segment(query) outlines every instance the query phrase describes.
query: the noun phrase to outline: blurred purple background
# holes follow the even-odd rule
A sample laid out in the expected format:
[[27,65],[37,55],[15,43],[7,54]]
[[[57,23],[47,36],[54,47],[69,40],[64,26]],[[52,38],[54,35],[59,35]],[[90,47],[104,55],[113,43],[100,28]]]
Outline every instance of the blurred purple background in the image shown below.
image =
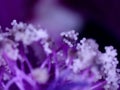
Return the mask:
[[1,0],[0,3],[0,24],[3,28],[4,27],[10,26],[11,21],[14,19],[18,20],[19,21],[27,21],[31,19],[32,17],[32,12],[33,10],[32,9],[35,4],[37,0]]
[[99,23],[107,28],[108,28],[109,32],[111,32],[118,36],[119,38],[120,32],[120,10],[120,1],[118,0],[53,0],[49,1],[51,0],[1,0],[0,3],[0,25],[3,27],[10,26],[10,22],[14,19],[18,20],[19,21],[28,21],[28,22],[34,19],[34,10],[35,4],[36,6],[38,2],[47,1],[51,2],[51,1],[57,1],[60,6],[64,7],[69,10],[74,11],[72,12],[76,13],[81,16],[82,14],[84,21],[90,20],[88,19],[93,19]]
[[87,16],[89,18],[95,19],[96,21],[100,23],[106,27],[110,30],[112,30],[109,32],[114,32],[115,34],[119,36],[120,34],[120,0],[61,0],[61,1],[64,5],[66,7],[72,8],[70,9],[77,12],[83,12],[85,16]]

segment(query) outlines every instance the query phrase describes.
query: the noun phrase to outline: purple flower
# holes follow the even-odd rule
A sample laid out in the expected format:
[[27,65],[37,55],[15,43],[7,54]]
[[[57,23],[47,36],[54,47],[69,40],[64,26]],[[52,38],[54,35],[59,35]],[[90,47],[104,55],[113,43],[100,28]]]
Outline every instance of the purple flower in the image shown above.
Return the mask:
[[22,23],[22,22],[18,23],[14,20],[11,25],[14,26],[10,29],[8,28],[7,27],[6,32],[1,32],[0,35],[0,89],[7,90],[13,90],[11,89],[20,90],[103,90],[101,89],[110,90],[118,90],[119,86],[120,74],[119,75],[120,69],[117,69],[117,67],[118,61],[116,57],[117,55],[116,49],[115,49],[111,46],[109,46],[105,47],[105,52],[103,53],[98,49],[99,47],[97,43],[92,39],[88,39],[84,38],[79,42],[77,36],[79,35],[74,30],[66,32],[61,33],[61,36],[59,41],[53,41],[50,37],[47,32],[39,27],[36,27],[31,24]]

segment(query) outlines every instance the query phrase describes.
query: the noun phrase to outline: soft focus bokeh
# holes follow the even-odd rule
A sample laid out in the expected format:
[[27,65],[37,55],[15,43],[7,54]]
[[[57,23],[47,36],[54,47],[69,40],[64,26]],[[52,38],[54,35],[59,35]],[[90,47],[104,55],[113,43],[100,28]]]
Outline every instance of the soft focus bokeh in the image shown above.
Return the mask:
[[[98,22],[103,24],[110,29],[115,30],[113,31],[119,32],[120,27],[119,22],[120,22],[119,18],[120,14],[119,12],[120,6],[119,7],[120,1],[118,0],[96,0],[98,1],[94,0],[76,0],[1,0],[0,5],[0,13],[1,11],[0,18],[0,24],[6,26],[8,26],[10,22],[14,19],[22,20],[23,21],[33,19],[33,17],[32,17],[34,14],[33,8],[40,3],[41,3],[41,5],[38,11],[41,10],[46,9],[49,10],[55,7],[59,4],[59,6],[64,7],[62,6],[66,7],[63,9],[68,9],[78,13],[84,14],[84,16],[86,16],[90,18],[94,19]],[[57,2],[57,4],[52,4],[55,2]],[[49,13],[46,10],[47,14]],[[48,6],[43,6],[46,5]],[[43,11],[39,11],[41,12]],[[47,5],[48,4],[50,5]]]
[[36,90],[103,90],[103,88],[106,90],[119,90],[120,78],[120,72],[118,59],[120,61],[120,27],[120,17],[119,19],[120,13],[119,11],[120,7],[120,0],[1,0],[0,3],[0,65],[0,90],[19,90]]
[[[74,13],[66,8],[63,8],[61,4],[60,6],[59,3],[57,0],[16,0],[11,0],[9,1],[5,0],[0,3],[0,9],[1,13],[0,18],[0,24],[4,27],[9,26],[9,23],[14,19],[18,20],[19,21],[23,21],[32,22],[36,24],[36,23],[41,25],[42,27],[46,28],[50,32],[52,36],[57,37],[61,31],[76,29],[81,25],[82,27],[82,17],[76,13]],[[53,35],[54,34],[51,32],[57,33]]]

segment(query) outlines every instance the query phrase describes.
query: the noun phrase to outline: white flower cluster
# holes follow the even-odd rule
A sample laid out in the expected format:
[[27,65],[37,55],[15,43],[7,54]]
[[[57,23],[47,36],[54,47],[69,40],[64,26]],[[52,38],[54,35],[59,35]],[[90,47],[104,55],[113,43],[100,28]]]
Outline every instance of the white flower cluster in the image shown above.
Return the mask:
[[31,24],[27,25],[26,23],[19,22],[21,23],[17,23],[16,20],[12,20],[14,21],[10,24],[13,26],[12,29],[6,29],[10,31],[8,32],[12,32],[14,36],[16,42],[17,41],[22,41],[24,45],[29,45],[33,43],[34,42],[41,40],[44,40],[40,42],[43,44],[43,47],[46,53],[49,54],[52,52],[50,48],[49,49],[49,44],[46,40],[49,38],[48,34],[45,30],[41,29],[38,29]]
[[[118,61],[116,57],[117,53],[115,49],[111,46],[107,47],[105,47],[106,52],[104,53],[103,53],[98,50],[98,46],[95,42],[94,40],[90,39],[86,40],[88,39],[85,39],[85,38],[81,40],[81,44],[80,42],[77,47],[78,51],[78,58],[73,61],[73,71],[75,72],[79,72],[77,71],[83,70],[87,68],[91,68],[91,71],[94,75],[96,80],[95,81],[99,80],[99,79],[103,78],[105,79],[107,84],[105,86],[106,90],[110,89],[111,90],[117,90],[119,86],[118,83],[118,82],[120,78],[118,75],[120,74],[118,73],[117,72],[117,67]],[[97,69],[99,68],[100,70]]]
[[2,38],[0,41],[0,57],[1,61],[0,62],[2,62],[3,56],[7,56],[9,59],[16,61],[17,60],[19,55],[19,51],[17,47],[17,44],[15,43],[11,40],[7,38],[7,36],[10,36],[6,34],[6,37],[5,36],[4,38],[5,33],[0,33]]
[[16,47],[14,49],[11,44],[6,44],[4,50],[8,57],[13,60],[17,60],[19,51]]
[[[116,59],[117,54],[116,50],[111,46],[107,47],[105,47],[105,51],[103,54],[100,50],[99,52],[99,47],[97,43],[92,39],[88,39],[84,38],[78,43],[77,44],[78,34],[74,30],[66,32],[61,33],[62,38],[63,36],[63,40],[66,44],[62,45],[64,46],[60,48],[62,50],[54,51],[58,54],[53,54],[54,50],[51,49],[53,48],[50,48],[51,43],[50,45],[49,37],[46,31],[42,29],[38,29],[31,24],[26,25],[28,24],[22,23],[23,22],[17,23],[15,19],[12,23],[12,26],[14,26],[10,29],[6,29],[9,31],[6,33],[1,33],[0,36],[0,46],[1,44],[0,53],[0,65],[1,67],[2,63],[6,64],[7,63],[2,61],[4,61],[2,57],[5,53],[5,59],[9,59],[15,61],[20,57],[19,49],[17,45],[21,42],[26,46],[31,44],[35,42],[40,44],[44,50],[47,56],[48,55],[49,57],[49,54],[55,56],[53,59],[55,58],[55,61],[52,61],[52,64],[56,64],[56,67],[60,66],[62,64],[66,68],[73,71],[70,71],[76,75],[79,75],[82,71],[86,71],[82,80],[86,79],[86,75],[89,82],[96,82],[100,80],[105,80],[105,89],[108,90],[116,90],[120,87],[119,86],[120,75],[118,71],[120,71],[119,69],[117,69],[118,62],[117,57]],[[32,76],[37,82],[42,83],[46,83],[49,77],[46,69],[44,70],[43,70],[36,69],[32,71]],[[70,47],[63,47],[67,44]],[[94,78],[89,78],[90,75],[94,76],[92,77]],[[77,80],[78,77],[75,77],[77,78],[73,80]],[[58,58],[58,62],[56,58],[56,56]],[[46,62],[50,64],[49,62],[45,61],[46,64]],[[67,65],[66,66],[64,65],[63,64],[63,63]],[[40,40],[40,42],[36,42]],[[5,79],[8,77],[4,76],[6,77]],[[44,62],[43,65],[44,67]],[[58,69],[57,67],[56,70]]]
[[[82,40],[81,39],[79,44],[78,42],[76,48],[77,52],[77,56],[73,57],[73,61],[71,65],[70,66],[70,67],[73,71],[75,73],[79,73],[84,70],[89,69],[92,74],[93,74],[94,78],[94,82],[98,81],[99,80],[104,79],[106,82],[105,89],[108,90],[117,90],[119,87],[120,73],[116,71],[119,69],[117,69],[118,61],[116,57],[117,55],[116,49],[112,48],[114,47],[112,46],[105,47],[105,51],[103,54],[100,50],[99,52],[99,47],[97,43],[92,39],[88,39],[84,38]],[[77,41],[77,36],[78,34],[73,31],[68,31],[70,32],[65,32],[61,34],[63,37],[64,38],[63,41],[69,45],[67,46],[73,47],[72,40]],[[70,61],[70,59],[68,58],[66,59],[67,65]]]
[[76,33],[73,29],[72,31],[64,32],[61,33],[62,38],[63,36],[63,41],[71,47],[73,47],[74,40],[75,41],[77,41],[78,37],[76,37],[80,34]]
[[[41,40],[43,40],[44,43],[42,43],[43,45],[43,47],[46,53],[49,53],[47,54],[51,53],[51,51],[49,47],[49,43],[46,42],[47,38],[48,40],[48,35],[46,31],[40,28],[37,28],[31,24],[26,25],[28,24],[22,22],[18,23],[17,24],[16,20],[13,20],[12,24],[11,22],[12,27],[11,29],[7,28],[6,27],[7,32],[2,32],[1,27],[0,30],[1,30],[0,37],[0,46],[1,44],[0,51],[0,55],[2,56],[2,54],[8,55],[6,56],[11,60],[17,61],[16,60],[18,59],[19,55],[19,51],[17,45],[19,43],[16,43],[20,41],[24,44],[22,45],[27,45],[25,46],[32,44],[34,42]],[[3,58],[1,57],[0,64],[1,65],[3,65],[5,61],[1,59]],[[9,38],[13,38],[13,40],[12,40]],[[15,43],[14,41],[15,39]]]
[[14,21],[10,24],[13,26],[12,30],[8,29],[11,33],[12,32],[16,41],[21,41],[24,43],[22,44],[29,45],[35,41],[37,41],[41,39],[47,39],[48,37],[48,35],[46,31],[42,29],[38,29],[36,28],[31,24],[27,25],[27,24],[21,22],[19,23],[16,22],[16,20],[12,20]]
[[116,59],[117,54],[116,50],[111,46],[108,47],[105,47],[106,52],[102,54],[101,53],[100,59],[102,63],[103,67],[102,68],[103,73],[104,71],[105,77],[106,82],[107,80],[107,85],[105,86],[106,90],[109,90],[107,89],[111,88],[111,90],[114,90],[112,89],[117,90],[118,86],[119,88],[118,82],[120,78],[118,75],[119,75],[117,71],[117,66],[118,62],[117,57]]
[[96,56],[98,51],[97,48],[98,50],[98,45],[96,44],[94,40],[90,39],[86,40],[88,39],[84,38],[79,42],[81,43],[78,43],[76,49],[78,50],[77,53],[77,57],[78,55],[77,59],[74,59],[73,64],[73,68],[74,72],[76,72],[80,70],[82,70],[86,68],[87,68],[93,64],[95,56]]

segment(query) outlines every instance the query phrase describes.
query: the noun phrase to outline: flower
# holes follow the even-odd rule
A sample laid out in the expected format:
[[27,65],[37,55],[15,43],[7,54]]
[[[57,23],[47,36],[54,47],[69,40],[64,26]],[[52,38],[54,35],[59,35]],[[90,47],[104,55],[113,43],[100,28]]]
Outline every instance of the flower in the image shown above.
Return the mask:
[[117,68],[118,63],[119,63],[116,56],[117,56],[117,50],[112,47],[114,46],[109,46],[105,47],[105,52],[103,52],[99,51],[99,46],[96,42],[96,41],[92,39],[88,39],[84,38],[78,42],[78,37],[77,39],[78,34],[74,30],[66,32],[61,32],[60,42],[51,40],[50,36],[49,35],[46,31],[31,24],[21,23],[23,22],[17,23],[15,19],[11,25],[13,25],[11,29],[6,28],[6,32],[1,32],[0,35],[0,85],[0,89],[7,90],[12,90],[11,88],[15,89],[16,90],[28,90],[26,89],[35,90],[98,90],[102,89],[109,90],[118,90],[119,87],[120,73],[119,74],[120,69]]

